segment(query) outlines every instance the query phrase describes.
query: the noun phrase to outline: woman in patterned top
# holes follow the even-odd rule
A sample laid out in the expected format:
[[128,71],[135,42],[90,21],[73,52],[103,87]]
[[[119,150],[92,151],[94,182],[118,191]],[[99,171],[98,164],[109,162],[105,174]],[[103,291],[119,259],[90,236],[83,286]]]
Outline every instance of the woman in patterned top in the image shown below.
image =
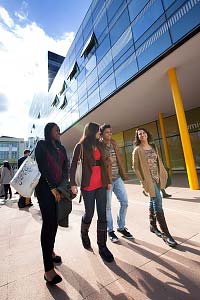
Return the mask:
[[[167,173],[162,162],[162,161],[154,144],[151,143],[152,139],[150,133],[146,129],[142,128],[137,128],[135,136],[135,148],[133,152],[133,168],[144,189],[150,196],[150,205],[149,209],[150,223],[150,231],[154,233],[158,236],[163,238],[163,239],[169,246],[174,247],[178,244],[176,242],[172,237],[169,232],[166,222],[163,210],[162,203],[162,199],[161,195],[160,190],[166,188],[167,177]],[[160,225],[161,233],[158,229],[156,225],[156,219]]]

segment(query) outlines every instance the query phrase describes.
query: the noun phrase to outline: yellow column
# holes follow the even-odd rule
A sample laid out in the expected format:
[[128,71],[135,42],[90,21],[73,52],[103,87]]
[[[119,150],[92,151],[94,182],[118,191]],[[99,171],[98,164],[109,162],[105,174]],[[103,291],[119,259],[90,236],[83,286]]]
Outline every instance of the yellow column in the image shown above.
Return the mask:
[[198,180],[195,164],[192,150],[191,143],[187,126],[187,124],[184,110],[180,91],[177,78],[176,75],[176,69],[172,68],[168,70],[168,76],[175,107],[178,123],[180,134],[183,150],[186,166],[189,184],[190,188],[194,190],[199,189],[199,185]]
[[167,167],[169,168],[170,175],[172,175],[171,165],[170,162],[170,158],[168,146],[165,130],[163,118],[163,115],[160,111],[159,116],[159,121],[163,142],[164,151],[166,160]]

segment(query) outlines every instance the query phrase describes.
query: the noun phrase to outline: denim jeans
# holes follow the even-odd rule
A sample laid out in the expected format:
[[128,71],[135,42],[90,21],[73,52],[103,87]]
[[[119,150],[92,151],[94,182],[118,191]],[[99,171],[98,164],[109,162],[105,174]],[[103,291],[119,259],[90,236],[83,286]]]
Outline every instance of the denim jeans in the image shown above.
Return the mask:
[[125,188],[124,183],[121,177],[117,177],[119,178],[113,180],[112,183],[112,188],[111,190],[107,190],[107,209],[106,207],[107,222],[108,232],[114,231],[113,230],[113,222],[111,206],[112,195],[112,191],[115,194],[120,204],[120,206],[117,217],[117,221],[118,229],[123,230],[125,226],[125,221],[127,210],[128,204],[128,200],[127,193]]
[[154,184],[156,197],[151,197],[150,199],[150,203],[149,208],[154,211],[154,213],[162,211],[162,198],[160,193],[160,189],[158,185],[156,184]]
[[85,213],[83,217],[83,222],[87,224],[90,224],[92,220],[94,213],[95,203],[95,199],[96,201],[97,210],[98,220],[101,224],[102,223],[106,222],[106,205],[107,201],[106,192],[106,188],[102,188],[104,187],[89,191],[81,190],[84,202],[85,209]]

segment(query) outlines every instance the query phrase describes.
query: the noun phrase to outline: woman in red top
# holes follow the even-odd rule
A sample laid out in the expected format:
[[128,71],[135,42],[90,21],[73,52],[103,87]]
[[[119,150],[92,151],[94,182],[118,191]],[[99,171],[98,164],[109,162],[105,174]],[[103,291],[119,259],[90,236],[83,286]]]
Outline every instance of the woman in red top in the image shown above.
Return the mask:
[[70,178],[72,193],[77,194],[78,192],[77,185],[75,181],[75,175],[78,161],[81,153],[82,161],[82,175],[81,192],[84,200],[85,212],[82,218],[81,231],[82,245],[87,249],[91,249],[91,245],[88,233],[91,222],[94,214],[95,202],[96,201],[98,219],[97,224],[97,242],[99,249],[99,253],[104,260],[111,263],[114,259],[112,253],[108,249],[106,245],[107,237],[106,205],[107,201],[106,190],[111,188],[110,181],[107,170],[107,164],[102,145],[99,141],[100,135],[99,124],[94,123],[90,123],[85,126],[83,135],[79,143],[75,146],[70,171]]

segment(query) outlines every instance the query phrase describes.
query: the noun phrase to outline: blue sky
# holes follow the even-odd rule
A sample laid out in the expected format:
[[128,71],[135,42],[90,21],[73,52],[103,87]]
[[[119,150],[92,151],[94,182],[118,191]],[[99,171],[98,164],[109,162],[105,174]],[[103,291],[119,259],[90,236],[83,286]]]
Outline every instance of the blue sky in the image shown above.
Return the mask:
[[17,0],[0,0],[0,98],[0,136],[4,135],[27,138],[30,134],[28,131],[28,124],[33,122],[29,117],[29,111],[30,105],[35,94],[42,94],[46,92],[47,88],[47,51],[49,50],[65,56],[84,17],[92,1],[90,0],[27,0],[23,1]]

